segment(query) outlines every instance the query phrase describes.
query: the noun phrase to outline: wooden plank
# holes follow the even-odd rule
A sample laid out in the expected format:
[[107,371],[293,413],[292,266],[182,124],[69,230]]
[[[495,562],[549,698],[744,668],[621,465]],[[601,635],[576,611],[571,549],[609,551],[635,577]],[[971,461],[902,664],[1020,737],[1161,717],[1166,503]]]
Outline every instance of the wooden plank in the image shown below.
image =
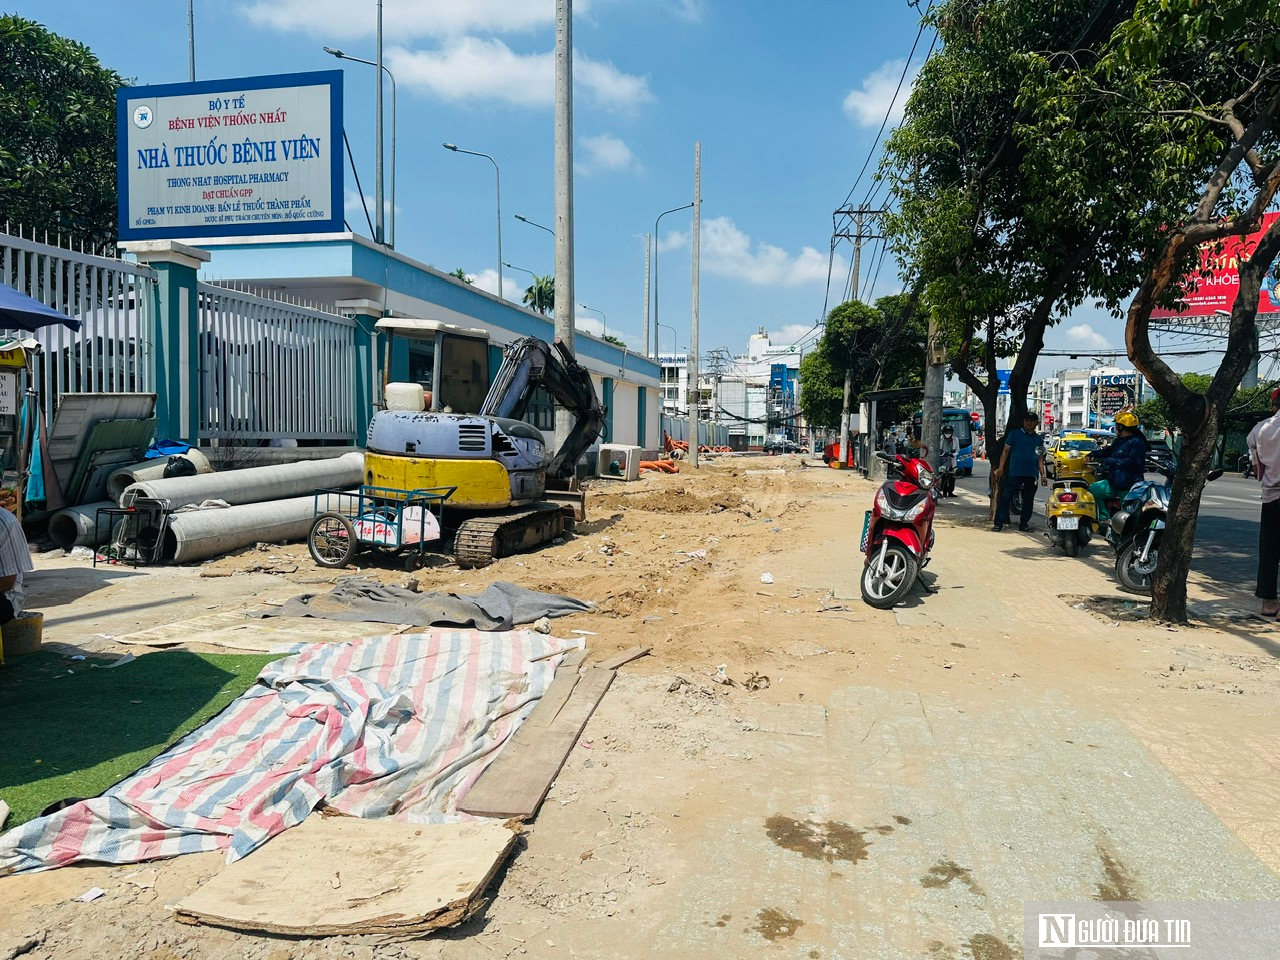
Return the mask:
[[420,933],[461,923],[483,904],[482,892],[515,846],[518,834],[498,823],[450,823],[429,825],[312,814],[298,826],[274,838],[253,855],[223,867],[217,875],[174,907],[179,921],[292,936]]
[[559,710],[549,726],[531,726],[532,716],[509,741],[497,758],[458,804],[459,811],[477,816],[532,819],[563,766],[586,724],[614,678],[615,671],[589,667],[579,678],[568,699]]
[[647,647],[636,647],[623,652],[595,666],[600,669],[616,670],[622,666],[630,662],[643,657],[649,654],[651,648]]

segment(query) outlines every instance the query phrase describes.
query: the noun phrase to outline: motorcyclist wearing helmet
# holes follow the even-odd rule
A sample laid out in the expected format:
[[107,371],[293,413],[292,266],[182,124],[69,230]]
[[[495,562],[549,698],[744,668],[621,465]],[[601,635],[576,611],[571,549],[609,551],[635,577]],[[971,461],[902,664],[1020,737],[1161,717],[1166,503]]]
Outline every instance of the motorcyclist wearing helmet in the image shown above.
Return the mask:
[[940,469],[945,467],[950,469],[943,474],[943,480],[940,485],[940,494],[945,497],[954,497],[955,475],[959,445],[954,435],[954,431],[952,425],[944,425],[942,429],[938,463]]
[[1091,458],[1101,461],[1099,467],[1102,478],[1089,486],[1097,505],[1100,521],[1106,522],[1110,516],[1107,504],[1108,499],[1119,499],[1136,483],[1142,479],[1147,449],[1147,441],[1141,431],[1138,417],[1132,411],[1123,411],[1116,415],[1115,421],[1118,437],[1114,443],[1091,454]]

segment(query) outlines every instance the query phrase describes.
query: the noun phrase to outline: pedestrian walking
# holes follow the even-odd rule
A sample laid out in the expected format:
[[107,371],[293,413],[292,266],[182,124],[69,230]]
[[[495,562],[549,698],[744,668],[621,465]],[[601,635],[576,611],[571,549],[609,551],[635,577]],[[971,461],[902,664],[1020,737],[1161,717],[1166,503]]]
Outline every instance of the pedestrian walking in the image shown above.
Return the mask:
[[1262,600],[1262,616],[1275,616],[1280,613],[1280,603],[1277,599],[1277,577],[1280,572],[1280,388],[1271,393],[1272,416],[1256,425],[1247,437],[1247,445],[1261,489],[1262,502],[1259,540],[1257,581],[1255,596]]
[[1038,477],[1040,485],[1047,484],[1042,442],[1038,432],[1039,417],[1029,411],[1024,417],[1022,427],[1011,431],[1006,436],[999,466],[992,474],[995,481],[1001,485],[993,531],[1000,532],[1010,521],[1010,503],[1016,493],[1021,492],[1021,510],[1018,530],[1029,531]]

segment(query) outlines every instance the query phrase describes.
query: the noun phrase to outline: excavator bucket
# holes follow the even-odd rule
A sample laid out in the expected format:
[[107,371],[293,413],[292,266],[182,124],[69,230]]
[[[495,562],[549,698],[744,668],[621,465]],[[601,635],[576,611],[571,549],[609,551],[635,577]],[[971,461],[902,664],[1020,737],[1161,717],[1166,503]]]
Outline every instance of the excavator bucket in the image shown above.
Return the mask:
[[582,521],[586,520],[585,505],[585,493],[576,477],[568,480],[555,479],[548,477],[546,483],[546,487],[543,499],[548,502],[558,504],[567,517],[577,521]]

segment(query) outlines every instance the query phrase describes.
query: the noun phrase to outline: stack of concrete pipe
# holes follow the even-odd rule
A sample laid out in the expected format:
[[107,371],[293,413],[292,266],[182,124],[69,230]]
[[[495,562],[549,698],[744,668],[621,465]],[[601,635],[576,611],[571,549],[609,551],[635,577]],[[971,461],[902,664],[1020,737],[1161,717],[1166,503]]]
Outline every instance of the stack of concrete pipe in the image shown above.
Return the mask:
[[[356,488],[364,481],[364,455],[358,451],[337,458],[268,466],[194,476],[142,480],[123,489],[121,499],[134,492],[140,497],[169,500],[171,510],[217,500],[228,505],[177,512],[170,515],[162,552],[165,561],[191,562],[216,556],[260,542],[291,542],[306,538],[317,510],[314,491],[321,488],[346,490]],[[49,536],[59,546],[74,534],[70,543],[94,544],[94,521],[98,504],[58,511],[50,520]],[[340,504],[325,502],[318,509],[336,509]]]

